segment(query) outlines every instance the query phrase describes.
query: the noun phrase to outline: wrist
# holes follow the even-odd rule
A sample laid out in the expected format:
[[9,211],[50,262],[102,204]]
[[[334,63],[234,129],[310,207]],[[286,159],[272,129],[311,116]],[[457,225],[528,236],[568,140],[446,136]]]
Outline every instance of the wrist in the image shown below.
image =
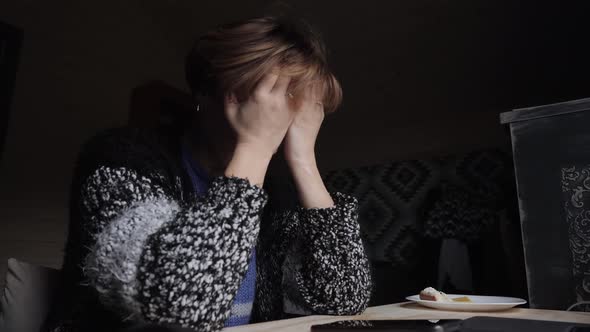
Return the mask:
[[239,143],[235,145],[234,153],[234,157],[248,157],[246,158],[257,160],[261,162],[270,162],[275,152],[271,150],[266,148],[261,148],[260,145],[247,143]]
[[334,206],[334,202],[331,197],[324,184],[320,173],[314,158],[313,162],[308,161],[291,164],[291,172],[298,192],[301,205],[305,208],[328,208]]
[[231,160],[228,165],[225,171],[225,176],[245,178],[252,184],[262,187],[268,166],[272,157],[272,154],[252,146],[244,145],[237,145]]
[[317,164],[315,154],[316,153],[312,150],[304,153],[288,154],[285,158],[288,164],[292,169],[301,168],[307,169],[308,168],[317,168]]
[[305,158],[288,160],[287,163],[295,181],[298,187],[303,186],[310,183],[315,183],[321,181],[321,177],[319,169],[316,162],[315,158],[309,157],[311,158]]

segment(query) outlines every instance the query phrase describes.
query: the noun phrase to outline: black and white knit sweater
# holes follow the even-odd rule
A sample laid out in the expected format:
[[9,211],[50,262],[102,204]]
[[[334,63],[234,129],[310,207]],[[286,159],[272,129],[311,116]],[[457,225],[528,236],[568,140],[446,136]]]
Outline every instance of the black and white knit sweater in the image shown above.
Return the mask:
[[307,313],[345,315],[361,313],[368,304],[371,284],[368,261],[361,242],[357,220],[357,203],[354,198],[338,193],[333,194],[336,206],[324,209],[305,209],[298,207],[277,210],[264,190],[241,178],[217,177],[204,197],[196,197],[186,174],[181,166],[179,137],[158,132],[134,129],[118,129],[105,132],[91,140],[82,150],[74,177],[71,204],[71,218],[63,268],[62,305],[64,319],[60,324],[73,326],[85,331],[113,329],[133,322],[144,321],[180,325],[203,331],[220,330],[231,313],[231,305],[247,269],[251,251],[256,245],[257,263],[256,295],[252,315],[254,322],[285,318],[285,311],[294,310]]

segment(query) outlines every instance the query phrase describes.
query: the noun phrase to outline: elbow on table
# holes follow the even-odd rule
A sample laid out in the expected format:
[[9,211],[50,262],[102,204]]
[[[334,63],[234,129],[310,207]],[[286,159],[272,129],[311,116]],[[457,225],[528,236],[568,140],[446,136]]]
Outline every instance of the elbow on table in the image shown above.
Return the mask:
[[355,315],[362,314],[369,305],[373,291],[373,283],[370,268],[363,269],[364,273],[358,274],[354,280],[349,281],[349,283],[351,290],[346,292],[347,296],[345,296],[346,300],[350,305],[346,306],[346,315]]
[[368,280],[362,283],[349,284],[345,287],[340,288],[339,294],[331,301],[331,305],[326,305],[321,308],[317,308],[316,313],[329,315],[350,316],[362,314],[368,306],[369,304],[372,291],[372,283]]
[[357,315],[361,314],[365,311],[369,304],[370,300],[370,296],[371,292],[369,287],[368,289],[362,292],[349,297],[346,305],[342,306],[340,315]]

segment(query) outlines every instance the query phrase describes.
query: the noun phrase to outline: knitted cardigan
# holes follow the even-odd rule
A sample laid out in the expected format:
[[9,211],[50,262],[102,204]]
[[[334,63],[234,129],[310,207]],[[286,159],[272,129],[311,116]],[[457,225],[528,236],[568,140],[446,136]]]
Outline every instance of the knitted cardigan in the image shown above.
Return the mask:
[[360,238],[356,198],[333,192],[334,207],[322,209],[309,209],[270,202],[266,190],[250,184],[247,180],[231,177],[215,177],[206,195],[197,197],[181,164],[179,134],[125,128],[107,131],[90,140],[83,148],[77,164],[72,185],[70,225],[63,266],[58,321],[62,330],[103,331],[124,327],[135,322],[152,322],[190,327],[200,331],[216,331],[221,329],[231,313],[232,302],[247,271],[250,256],[256,245],[257,260],[256,293],[252,313],[252,323],[286,318],[285,311],[309,314],[351,315],[361,313],[367,306],[371,290],[369,264]]
[[[256,271],[256,252],[253,250],[249,263],[247,271],[243,280],[242,280],[232,304],[230,317],[225,322],[224,327],[230,327],[248,324],[250,320],[255,293]],[[189,177],[193,186],[194,193],[198,196],[202,196],[206,194],[211,180],[204,170],[196,162],[190,152],[187,144],[183,144],[181,155],[183,166]]]

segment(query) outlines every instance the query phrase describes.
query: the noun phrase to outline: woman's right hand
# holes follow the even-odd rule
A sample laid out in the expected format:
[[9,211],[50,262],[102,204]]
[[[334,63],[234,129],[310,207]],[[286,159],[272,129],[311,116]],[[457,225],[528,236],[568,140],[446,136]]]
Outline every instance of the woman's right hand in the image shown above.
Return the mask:
[[294,111],[290,109],[287,94],[287,89],[291,78],[271,73],[266,75],[258,85],[253,93],[246,101],[239,103],[235,100],[235,96],[230,95],[225,98],[225,114],[237,137],[234,154],[225,171],[225,175],[245,178],[255,185],[262,186],[270,160],[280,145],[294,117]]
[[237,147],[245,147],[256,150],[260,154],[272,156],[276,151],[281,143],[294,117],[294,113],[289,106],[287,91],[290,81],[290,77],[269,73],[258,84],[251,96],[242,103],[238,103],[232,94],[225,97],[225,111],[227,119],[237,135]]

